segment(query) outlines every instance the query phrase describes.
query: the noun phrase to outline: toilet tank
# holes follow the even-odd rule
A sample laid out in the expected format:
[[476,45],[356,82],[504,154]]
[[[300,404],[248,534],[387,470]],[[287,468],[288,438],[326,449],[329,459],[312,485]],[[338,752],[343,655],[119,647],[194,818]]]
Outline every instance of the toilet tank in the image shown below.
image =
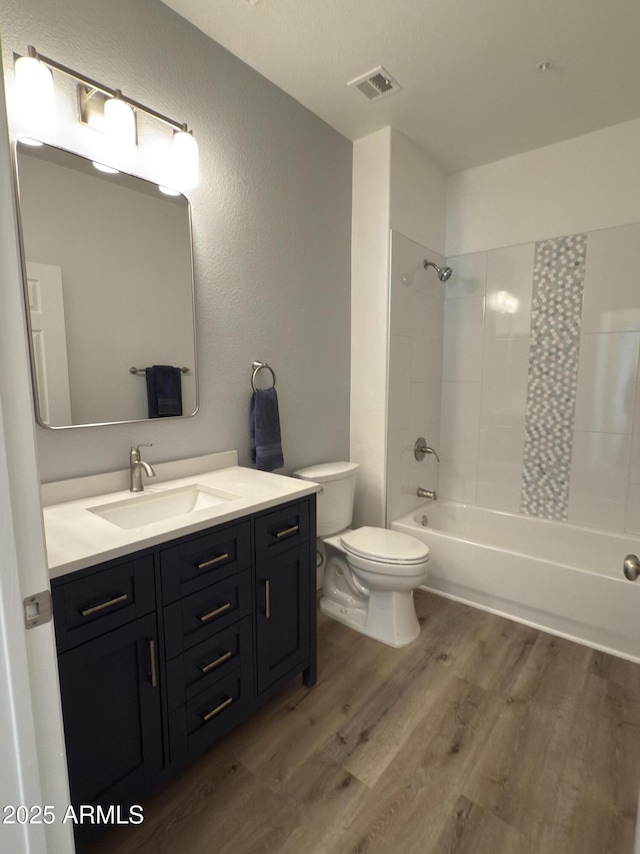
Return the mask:
[[317,537],[326,537],[344,530],[350,526],[352,521],[356,476],[358,464],[350,462],[331,462],[308,467],[293,472],[293,476],[321,484],[323,490],[317,494]]

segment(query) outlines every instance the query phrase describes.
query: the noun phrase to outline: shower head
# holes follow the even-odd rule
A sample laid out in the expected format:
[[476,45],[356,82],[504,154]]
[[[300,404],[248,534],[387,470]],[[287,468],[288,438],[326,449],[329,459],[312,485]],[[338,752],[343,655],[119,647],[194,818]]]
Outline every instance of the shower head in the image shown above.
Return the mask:
[[446,282],[451,276],[453,272],[451,268],[447,266],[441,267],[432,262],[428,261],[428,259],[424,259],[423,264],[424,269],[427,269],[428,267],[432,267],[436,270],[438,277],[442,282]]

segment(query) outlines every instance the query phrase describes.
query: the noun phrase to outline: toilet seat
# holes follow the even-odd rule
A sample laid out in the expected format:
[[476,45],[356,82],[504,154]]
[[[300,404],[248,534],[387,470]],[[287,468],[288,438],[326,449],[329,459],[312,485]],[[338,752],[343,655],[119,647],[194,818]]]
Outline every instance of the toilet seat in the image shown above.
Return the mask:
[[402,575],[414,574],[417,568],[423,566],[429,560],[429,549],[424,543],[408,535],[387,529],[366,526],[346,533],[340,537],[340,542],[348,557],[353,558],[356,565],[362,561],[363,567],[378,572]]

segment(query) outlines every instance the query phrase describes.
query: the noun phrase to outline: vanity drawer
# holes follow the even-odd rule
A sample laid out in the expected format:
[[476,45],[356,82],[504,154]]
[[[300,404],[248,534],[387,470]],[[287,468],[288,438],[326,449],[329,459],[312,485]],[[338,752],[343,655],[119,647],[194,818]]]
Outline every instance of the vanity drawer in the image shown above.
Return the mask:
[[195,695],[211,687],[219,680],[238,670],[240,666],[252,665],[252,620],[248,616],[167,662],[167,686],[169,709],[171,711],[191,700]]
[[289,548],[300,543],[308,541],[310,530],[310,522],[309,503],[301,502],[265,514],[257,518],[255,522],[256,547],[259,555],[264,548],[271,550],[278,547]]
[[241,666],[239,670],[220,680],[212,687],[198,694],[184,705],[169,714],[169,731],[171,760],[179,762],[193,758],[212,745],[245,717],[251,708],[251,668]]
[[52,586],[52,592],[57,649],[60,653],[123,625],[155,610],[155,592],[153,555],[142,557],[114,564],[106,564],[98,570],[75,580],[72,575],[56,580]]
[[166,658],[170,659],[199,642],[206,639],[251,613],[252,607],[252,594],[251,571],[246,571],[225,580],[212,585],[164,608]]
[[213,583],[250,567],[251,563],[251,535],[249,522],[244,522],[195,537],[160,552],[160,558],[163,598],[166,604],[195,592]]

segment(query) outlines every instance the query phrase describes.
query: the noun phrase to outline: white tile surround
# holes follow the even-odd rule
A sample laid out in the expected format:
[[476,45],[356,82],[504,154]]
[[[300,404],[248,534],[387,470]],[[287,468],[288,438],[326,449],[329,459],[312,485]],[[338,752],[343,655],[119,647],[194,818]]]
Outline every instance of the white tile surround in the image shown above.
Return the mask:
[[[446,287],[443,332],[444,357],[441,401],[439,494],[448,498],[514,512],[520,512],[535,242],[448,258],[454,273]],[[640,223],[588,232],[577,388],[573,426],[568,519],[569,523],[640,535],[640,391],[638,367],[640,343]]]

